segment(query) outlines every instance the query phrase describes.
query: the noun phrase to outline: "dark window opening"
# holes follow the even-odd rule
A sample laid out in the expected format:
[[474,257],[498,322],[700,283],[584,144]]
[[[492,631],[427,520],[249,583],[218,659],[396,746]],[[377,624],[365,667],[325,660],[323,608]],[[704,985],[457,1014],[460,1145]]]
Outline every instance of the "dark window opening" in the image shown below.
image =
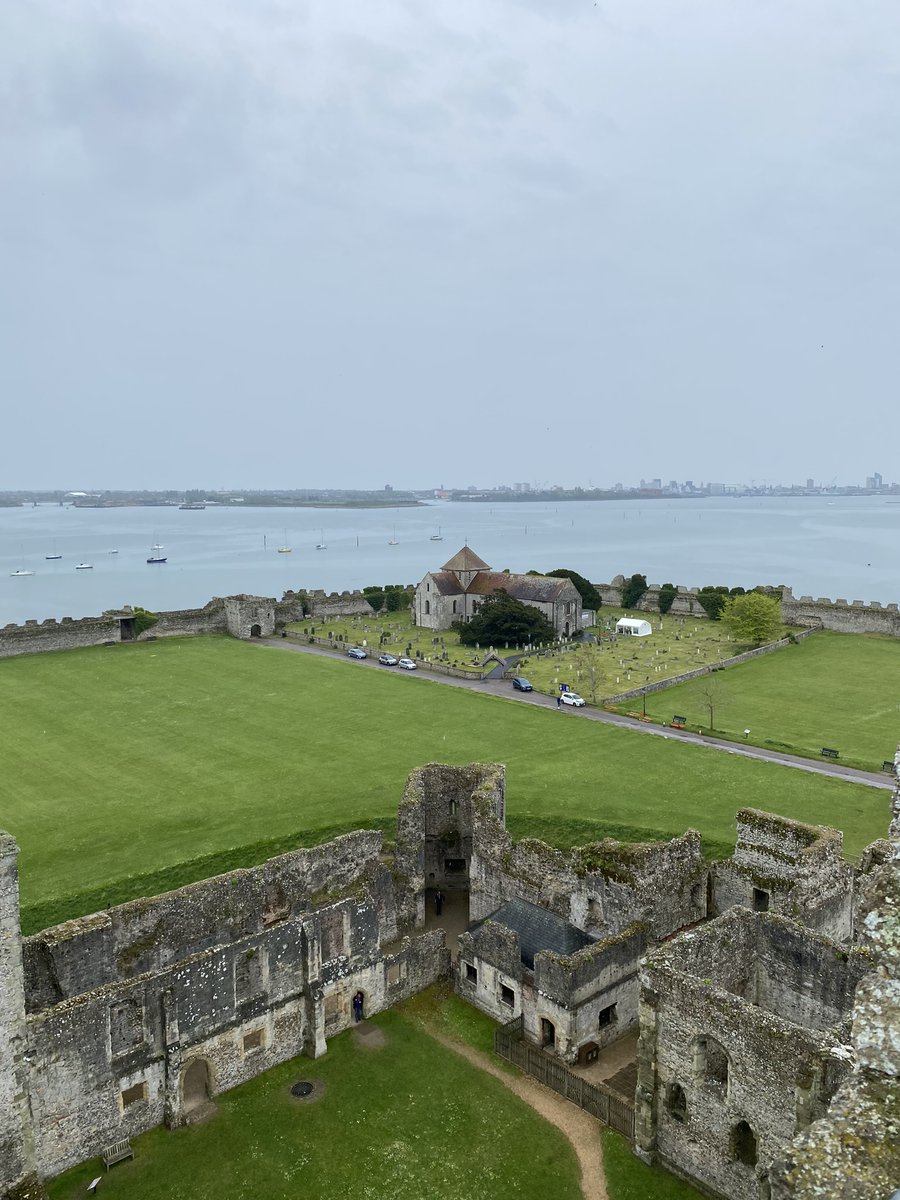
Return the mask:
[[681,1086],[677,1083],[673,1083],[669,1085],[667,1097],[667,1108],[672,1119],[680,1123],[685,1123],[687,1116],[687,1104],[685,1092]]
[[242,1045],[243,1053],[246,1054],[255,1050],[263,1049],[265,1044],[264,1034],[264,1030],[258,1029],[248,1034],[244,1035]]
[[140,1102],[146,1101],[147,1097],[147,1087],[146,1082],[142,1081],[122,1091],[121,1096],[122,1105],[123,1109]]
[[515,995],[513,989],[501,984],[501,996],[500,994],[501,1003],[513,1007],[515,1003]]
[[553,1047],[555,1044],[555,1027],[553,1023],[545,1018],[541,1018],[541,1044],[545,1047]]
[[727,1054],[722,1046],[712,1038],[700,1039],[697,1045],[696,1067],[698,1076],[708,1082],[727,1089],[729,1064]]
[[753,910],[757,912],[768,912],[770,904],[770,896],[768,892],[754,887],[753,892]]
[[757,1162],[757,1139],[752,1129],[746,1121],[740,1121],[732,1131],[732,1159],[752,1168]]
[[464,873],[466,869],[466,863],[465,859],[453,859],[447,858],[444,863],[445,872],[449,874]]
[[466,981],[477,985],[478,979],[478,972],[476,967],[469,963],[465,963],[466,971]]
[[612,1004],[600,1010],[598,1021],[598,1026],[601,1028],[611,1025],[617,1020],[616,1008],[616,1004]]
[[449,802],[449,815],[454,817],[457,813],[458,809],[458,804],[456,800],[452,799]]

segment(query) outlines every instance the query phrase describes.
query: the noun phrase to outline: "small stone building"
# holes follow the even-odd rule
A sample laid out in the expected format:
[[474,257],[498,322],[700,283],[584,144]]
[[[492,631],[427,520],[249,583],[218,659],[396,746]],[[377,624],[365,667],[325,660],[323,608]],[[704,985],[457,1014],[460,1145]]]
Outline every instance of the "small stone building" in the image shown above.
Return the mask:
[[456,621],[467,621],[476,615],[484,600],[496,590],[501,589],[516,600],[539,609],[549,621],[559,636],[570,637],[582,631],[581,595],[569,578],[499,572],[492,570],[469,546],[465,546],[437,571],[428,573],[417,586],[414,605],[415,621],[418,626],[439,630],[449,629]]
[[702,1189],[735,1200],[758,1200],[767,1193],[769,1169],[795,1134],[824,1115],[833,1095],[850,1069],[849,1018],[857,985],[872,968],[872,958],[864,951],[845,951],[835,942],[776,915],[736,908],[700,928],[684,933],[649,953],[640,972],[640,1028],[635,1130],[637,1151],[697,1183]]
[[647,943],[643,925],[635,924],[616,936],[599,940],[554,914],[526,901],[512,899],[485,920],[476,922],[460,937],[456,987],[460,995],[501,1022],[522,1016],[524,1036],[570,1062],[587,1059],[638,1025],[636,973]]

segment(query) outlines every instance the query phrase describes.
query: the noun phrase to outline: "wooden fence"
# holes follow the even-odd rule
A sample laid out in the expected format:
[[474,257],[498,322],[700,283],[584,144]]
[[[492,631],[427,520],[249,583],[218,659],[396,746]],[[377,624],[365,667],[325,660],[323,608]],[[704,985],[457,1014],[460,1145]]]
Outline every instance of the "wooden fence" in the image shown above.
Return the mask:
[[524,1022],[521,1016],[494,1031],[494,1050],[498,1056],[516,1065],[543,1084],[577,1105],[633,1142],[634,1134],[634,1105],[601,1083],[592,1083],[571,1072],[563,1062],[527,1041],[524,1034]]

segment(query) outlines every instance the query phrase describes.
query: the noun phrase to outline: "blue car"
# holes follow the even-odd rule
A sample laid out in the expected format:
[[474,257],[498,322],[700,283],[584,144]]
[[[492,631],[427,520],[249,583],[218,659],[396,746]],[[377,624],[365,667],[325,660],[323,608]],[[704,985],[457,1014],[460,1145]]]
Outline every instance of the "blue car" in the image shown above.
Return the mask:
[[525,692],[529,692],[533,691],[533,686],[527,678],[519,676],[512,677],[512,681],[513,689]]
[[347,650],[347,656],[357,659],[363,659],[367,658],[367,654],[364,649],[357,647],[353,647]]

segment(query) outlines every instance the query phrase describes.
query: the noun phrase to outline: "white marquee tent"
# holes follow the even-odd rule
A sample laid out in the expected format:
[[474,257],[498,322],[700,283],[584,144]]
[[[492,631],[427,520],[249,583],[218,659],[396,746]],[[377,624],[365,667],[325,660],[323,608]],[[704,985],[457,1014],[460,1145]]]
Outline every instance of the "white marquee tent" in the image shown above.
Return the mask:
[[641,637],[648,636],[652,633],[652,627],[649,621],[641,619],[626,618],[619,619],[616,625],[616,633],[619,634]]

